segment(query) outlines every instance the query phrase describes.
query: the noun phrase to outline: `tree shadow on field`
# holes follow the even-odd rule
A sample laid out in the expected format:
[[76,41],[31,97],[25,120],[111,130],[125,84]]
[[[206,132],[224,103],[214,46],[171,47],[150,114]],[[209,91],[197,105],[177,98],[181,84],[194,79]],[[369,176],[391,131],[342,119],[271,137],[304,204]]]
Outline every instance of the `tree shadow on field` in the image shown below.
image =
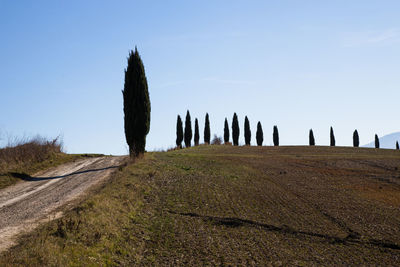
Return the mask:
[[338,243],[346,245],[351,244],[356,244],[374,246],[384,248],[389,248],[397,250],[400,250],[400,245],[386,241],[382,240],[372,239],[360,239],[359,236],[354,234],[355,233],[350,233],[344,238],[323,234],[296,230],[286,225],[280,227],[268,224],[258,222],[246,219],[242,219],[233,217],[221,217],[202,215],[194,213],[183,213],[172,211],[167,211],[170,213],[183,216],[199,218],[206,222],[209,222],[215,225],[229,227],[233,228],[240,227],[256,227],[261,228],[267,231],[278,232],[285,234],[288,234],[296,236],[308,236],[320,238],[327,242],[334,244],[338,244]]
[[102,168],[85,170],[78,171],[63,175],[58,176],[46,177],[33,177],[25,173],[20,173],[10,172],[9,175],[11,175],[13,177],[21,179],[25,181],[40,181],[56,179],[64,178],[69,177],[71,176],[85,173],[98,172],[107,170],[122,167],[119,165],[115,165],[117,166],[110,166]]

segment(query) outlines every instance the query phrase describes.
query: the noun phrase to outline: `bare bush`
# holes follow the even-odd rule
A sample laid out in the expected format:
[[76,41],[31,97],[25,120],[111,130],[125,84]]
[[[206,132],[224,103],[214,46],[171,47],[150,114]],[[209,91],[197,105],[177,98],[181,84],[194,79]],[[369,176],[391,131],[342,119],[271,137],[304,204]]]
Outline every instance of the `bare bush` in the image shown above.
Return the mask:
[[218,135],[214,135],[214,136],[211,142],[212,145],[221,145],[223,141],[222,142],[222,138],[217,136]]
[[62,152],[62,142],[59,137],[51,140],[48,140],[40,136],[37,136],[29,139],[27,138],[8,138],[8,143],[5,148],[0,149],[0,172],[8,171],[17,167],[37,162],[41,162],[47,159],[54,154]]

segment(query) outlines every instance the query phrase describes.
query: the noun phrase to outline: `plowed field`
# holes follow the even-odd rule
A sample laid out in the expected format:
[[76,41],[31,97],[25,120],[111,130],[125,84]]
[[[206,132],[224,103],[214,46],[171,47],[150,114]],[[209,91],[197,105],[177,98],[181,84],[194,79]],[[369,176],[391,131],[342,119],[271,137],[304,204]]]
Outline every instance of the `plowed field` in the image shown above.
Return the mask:
[[[393,150],[334,147],[255,147],[201,146],[193,148],[161,153],[153,153],[120,171],[110,184],[80,207],[79,211],[67,214],[64,221],[79,222],[79,227],[65,227],[65,235],[58,234],[59,228],[55,222],[23,240],[33,247],[29,250],[20,245],[2,256],[3,262],[25,263],[24,259],[30,258],[33,262],[62,265],[75,264],[154,265],[253,265],[257,266],[274,265],[400,265],[400,152]],[[40,244],[39,239],[46,235],[47,239]]]

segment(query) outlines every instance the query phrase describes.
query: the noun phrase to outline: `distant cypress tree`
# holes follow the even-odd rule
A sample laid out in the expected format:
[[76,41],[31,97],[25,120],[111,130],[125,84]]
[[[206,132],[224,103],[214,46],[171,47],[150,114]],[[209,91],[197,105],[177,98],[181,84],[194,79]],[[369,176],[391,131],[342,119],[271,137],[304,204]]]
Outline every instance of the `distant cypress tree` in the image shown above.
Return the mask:
[[194,138],[194,142],[195,146],[198,146],[199,144],[199,131],[198,120],[196,117],[195,122],[195,129]]
[[335,146],[335,138],[333,129],[331,126],[330,131],[330,146]]
[[273,138],[274,146],[279,146],[279,135],[277,126],[275,125],[273,128]]
[[262,146],[263,140],[263,132],[262,127],[260,122],[258,122],[257,125],[256,137],[257,143],[258,146]]
[[229,128],[227,118],[225,118],[224,129],[224,142],[227,143],[229,142]]
[[238,146],[239,142],[238,143],[240,131],[239,127],[238,118],[236,113],[234,113],[232,123],[232,135],[233,145]]
[[314,130],[310,129],[309,134],[309,145],[311,146],[315,146],[315,141],[313,133],[313,131]]
[[245,144],[250,146],[251,139],[251,135],[250,124],[247,116],[245,116],[244,131],[245,140]]
[[396,143],[396,150],[399,150],[399,144],[397,140]]
[[128,58],[128,65],[125,71],[125,77],[124,88],[122,92],[123,96],[124,126],[126,141],[129,147],[129,152],[131,157],[134,157],[145,152],[146,137],[150,129],[150,117],[151,107],[148,89],[148,86],[143,63],[137,50],[135,47],[135,52],[131,51]]
[[182,148],[183,134],[183,129],[181,117],[178,114],[177,118],[176,135],[177,135],[176,140],[176,144],[178,148]]
[[207,112],[206,115],[205,120],[204,137],[204,141],[206,144],[210,144],[210,127],[209,116]]
[[189,111],[187,111],[185,122],[185,127],[184,138],[185,146],[187,147],[191,147],[192,132],[191,123],[191,119]]
[[379,139],[377,134],[375,134],[375,148],[379,148],[380,146]]
[[353,146],[355,147],[359,147],[359,137],[358,132],[356,129],[353,134]]

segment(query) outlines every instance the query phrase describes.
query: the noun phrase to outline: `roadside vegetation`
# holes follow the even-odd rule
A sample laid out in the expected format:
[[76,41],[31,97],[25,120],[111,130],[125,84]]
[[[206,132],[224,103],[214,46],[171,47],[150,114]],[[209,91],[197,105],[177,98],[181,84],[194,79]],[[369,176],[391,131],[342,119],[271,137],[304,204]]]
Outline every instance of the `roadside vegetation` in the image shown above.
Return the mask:
[[0,149],[0,189],[6,187],[15,183],[25,176],[34,174],[40,171],[48,169],[48,168],[57,166],[67,162],[73,161],[79,158],[89,156],[96,156],[94,155],[84,154],[80,155],[68,154],[63,153],[62,148],[62,142],[57,138],[50,140],[38,136],[33,138],[12,141],[5,147]]
[[199,145],[191,148],[158,153],[146,153],[144,157],[120,169],[106,186],[58,219],[45,224],[33,232],[22,237],[19,245],[2,254],[0,261],[0,266],[28,265],[33,266],[92,265],[145,265],[152,266],[191,265],[250,265],[259,266],[268,263],[275,265],[379,265],[392,266],[397,264],[400,256],[400,210],[400,156],[396,150],[374,150],[362,148],[330,147],[276,147]]

